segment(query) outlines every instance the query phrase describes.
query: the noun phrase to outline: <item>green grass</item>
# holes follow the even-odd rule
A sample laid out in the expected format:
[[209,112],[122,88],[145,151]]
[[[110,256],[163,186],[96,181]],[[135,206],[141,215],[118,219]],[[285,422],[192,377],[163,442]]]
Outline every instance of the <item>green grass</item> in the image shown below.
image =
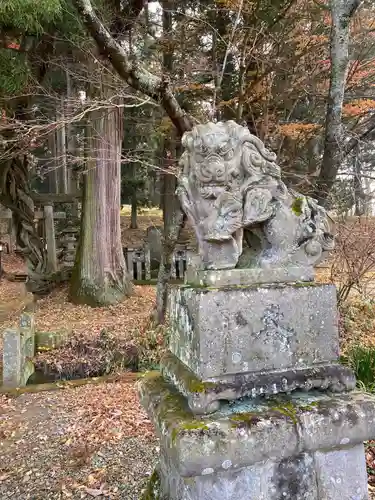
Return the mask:
[[357,379],[357,383],[360,388],[368,392],[375,392],[375,347],[369,347],[358,344],[349,348],[343,360],[344,363],[351,367],[355,374]]

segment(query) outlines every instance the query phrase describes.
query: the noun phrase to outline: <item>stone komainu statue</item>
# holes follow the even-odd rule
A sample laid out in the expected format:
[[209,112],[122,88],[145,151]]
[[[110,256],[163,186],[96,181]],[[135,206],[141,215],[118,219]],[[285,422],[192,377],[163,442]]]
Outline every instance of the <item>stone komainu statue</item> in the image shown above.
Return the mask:
[[324,252],[332,249],[334,244],[333,236],[329,232],[327,213],[315,200],[287,189],[281,178],[280,167],[275,163],[276,155],[265,148],[261,140],[250,133],[248,129],[231,121],[194,126],[193,130],[184,134],[182,143],[185,150],[180,161],[182,169],[177,190],[182,207],[195,229],[203,269],[261,268],[268,269],[291,267],[309,268],[321,259]]

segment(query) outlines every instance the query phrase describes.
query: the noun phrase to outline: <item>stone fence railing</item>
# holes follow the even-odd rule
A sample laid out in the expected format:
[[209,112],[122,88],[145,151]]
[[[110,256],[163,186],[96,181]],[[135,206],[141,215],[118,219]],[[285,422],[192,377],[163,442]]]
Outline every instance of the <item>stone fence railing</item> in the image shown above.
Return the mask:
[[[151,279],[151,267],[150,248],[148,244],[145,244],[141,247],[135,248],[125,247],[124,252],[128,271],[132,279],[138,281]],[[187,245],[177,245],[173,254],[172,279],[176,279],[183,280],[186,272],[188,262],[194,251]]]

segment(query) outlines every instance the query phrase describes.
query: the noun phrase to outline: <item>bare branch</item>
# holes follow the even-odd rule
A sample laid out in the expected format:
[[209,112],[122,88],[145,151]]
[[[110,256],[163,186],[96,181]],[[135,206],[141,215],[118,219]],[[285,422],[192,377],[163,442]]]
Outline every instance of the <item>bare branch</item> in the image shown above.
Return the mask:
[[98,18],[93,8],[90,0],[74,0],[74,3],[88,30],[100,49],[107,57],[121,78],[125,81],[133,88],[142,92],[157,101],[163,107],[180,134],[192,128],[192,120],[182,109],[165,80],[151,73],[141,66],[139,61],[133,58],[130,62],[128,55],[122,46],[117,42]]
[[365,130],[364,130],[359,134],[358,134],[354,137],[345,145],[343,153],[345,156],[349,154],[356,146],[359,143],[367,139],[370,135],[375,129],[375,115],[374,115],[367,121]]

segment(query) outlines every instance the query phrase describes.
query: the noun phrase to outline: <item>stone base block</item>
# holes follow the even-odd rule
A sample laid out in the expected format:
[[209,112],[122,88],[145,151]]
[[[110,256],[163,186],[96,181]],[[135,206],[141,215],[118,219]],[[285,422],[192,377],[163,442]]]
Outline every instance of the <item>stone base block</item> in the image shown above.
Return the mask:
[[188,267],[185,276],[185,284],[206,287],[213,287],[218,288],[232,286],[244,286],[258,284],[282,283],[305,282],[313,282],[315,277],[314,267],[302,267],[292,266],[287,268],[279,268],[263,269],[259,268],[249,269],[206,270],[198,270],[193,267]]
[[242,469],[224,471],[216,474],[207,469],[204,475],[186,478],[181,476],[172,465],[163,459],[159,468],[159,493],[158,500],[279,500],[363,500],[368,499],[366,466],[363,444],[326,452],[304,453],[278,461],[270,459]]
[[175,356],[169,352],[162,361],[161,368],[163,376],[173,384],[187,399],[191,411],[196,414],[212,413],[220,409],[220,401],[232,401],[245,397],[271,396],[280,393],[290,393],[296,390],[307,391],[314,389],[339,393],[355,389],[356,384],[355,377],[351,369],[339,364],[317,365],[307,368],[301,369],[261,372],[253,372],[212,378],[206,381],[197,378],[195,374]]
[[226,288],[219,288],[184,286],[171,287],[171,301],[170,305],[171,331],[169,346],[170,351],[186,365],[197,377],[203,380],[231,375],[255,372],[302,369],[317,365],[336,363],[339,355],[336,298],[336,291],[333,285],[304,284],[261,286],[238,286]]
[[357,392],[332,396],[315,393],[284,395],[268,399],[247,400],[230,404],[208,417],[197,417],[192,414],[182,396],[158,374],[150,373],[138,383],[140,398],[155,426],[161,442],[160,473],[160,498],[167,500],[290,500],[367,500],[367,481],[363,445],[363,441],[375,438],[375,400],[373,396]]

